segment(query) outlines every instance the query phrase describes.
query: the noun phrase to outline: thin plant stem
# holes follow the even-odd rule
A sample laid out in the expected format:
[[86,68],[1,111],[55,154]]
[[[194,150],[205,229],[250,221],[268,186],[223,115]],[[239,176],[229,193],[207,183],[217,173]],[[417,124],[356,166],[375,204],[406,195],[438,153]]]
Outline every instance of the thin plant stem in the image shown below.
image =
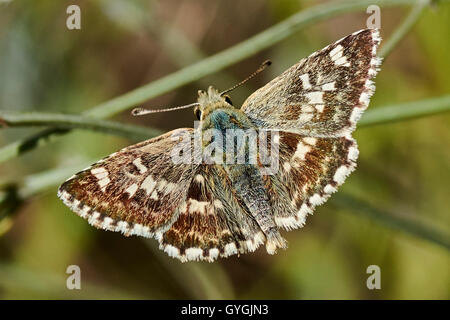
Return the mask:
[[398,44],[406,35],[412,28],[418,20],[422,14],[425,8],[430,4],[431,0],[418,0],[416,4],[412,8],[410,12],[401,24],[395,30],[391,35],[389,39],[384,43],[380,50],[379,55],[384,58],[386,58]]
[[450,234],[431,225],[431,223],[423,221],[417,221],[405,215],[394,214],[375,207],[366,202],[344,193],[340,193],[333,196],[331,203],[341,208],[345,209],[346,214],[348,212],[361,216],[385,226],[405,232],[418,238],[424,239],[433,243],[440,245],[450,251]]
[[[92,130],[126,137],[138,140],[161,134],[160,130],[136,126],[126,125],[118,122],[94,119],[84,116],[50,113],[42,113],[36,112],[30,113],[6,112],[0,111],[0,117],[5,125],[13,127],[48,126],[57,127],[63,130],[73,128]],[[450,111],[450,95],[444,95],[444,96],[416,101],[400,103],[369,109],[363,116],[357,126],[364,127],[408,120],[416,118],[425,117]],[[0,152],[0,160],[2,159]]]
[[370,109],[363,116],[358,124],[361,127],[365,127],[393,122],[403,121],[437,114],[450,111],[450,95],[444,95],[444,96],[433,98],[416,101],[394,104],[382,107]]
[[16,112],[0,111],[0,126],[13,127],[53,126],[54,127],[67,129],[72,128],[76,128],[104,132],[138,140],[161,134],[161,131],[154,129],[133,125],[129,125],[107,120],[96,119],[81,115],[37,112]]

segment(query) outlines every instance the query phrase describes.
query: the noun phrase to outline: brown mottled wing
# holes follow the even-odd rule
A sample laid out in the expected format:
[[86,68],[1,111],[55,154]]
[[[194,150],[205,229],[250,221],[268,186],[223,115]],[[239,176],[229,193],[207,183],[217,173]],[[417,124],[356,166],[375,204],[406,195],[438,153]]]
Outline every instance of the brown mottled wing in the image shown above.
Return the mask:
[[223,167],[219,165],[202,165],[198,169],[187,191],[185,202],[182,204],[178,218],[171,228],[158,236],[160,243],[160,248],[170,255],[183,261],[200,260],[213,261],[219,257],[226,257],[231,255],[254,251],[261,244],[265,242],[265,237],[255,220],[251,216],[243,203],[239,202],[233,193],[230,182]]
[[307,137],[297,134],[286,132],[279,132],[279,153],[280,165],[277,173],[266,177],[266,187],[268,191],[276,225],[289,230],[304,226],[307,214],[311,214],[316,206],[324,203],[338,188],[355,168],[358,151],[356,143],[350,135],[341,137],[319,138]]
[[[59,187],[58,194],[65,204],[95,227],[112,231],[118,231],[128,235],[139,235],[151,238],[157,231],[166,230],[176,220],[178,213],[177,209],[183,202],[197,165],[185,164],[175,164],[172,160],[171,153],[175,146],[179,147],[191,143],[191,136],[194,129],[179,129],[123,149],[109,156],[70,178]],[[183,140],[183,135],[188,138]]]
[[297,133],[307,136],[322,137],[335,137],[342,136],[353,130],[363,111],[367,108],[370,98],[374,91],[374,87],[371,79],[376,75],[381,59],[376,57],[376,52],[380,39],[378,29],[365,29],[354,33],[312,54],[287,70],[281,75],[253,93],[243,104],[242,109],[256,126],[268,129],[274,129]]

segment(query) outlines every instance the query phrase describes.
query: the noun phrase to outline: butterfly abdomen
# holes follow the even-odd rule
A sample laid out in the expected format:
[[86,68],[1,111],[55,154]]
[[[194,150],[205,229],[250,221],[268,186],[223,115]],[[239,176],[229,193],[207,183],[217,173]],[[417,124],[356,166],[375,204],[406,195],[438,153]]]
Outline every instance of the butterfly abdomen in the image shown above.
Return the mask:
[[276,225],[273,217],[274,217],[262,176],[258,167],[250,165],[234,164],[236,165],[225,165],[226,171],[240,201],[244,203],[251,216],[254,218],[265,235],[267,240],[266,245],[267,251],[271,254],[275,253],[277,247],[286,248],[286,242],[281,236]]
[[264,184],[262,175],[257,161],[258,137],[258,132],[247,116],[242,111],[230,108],[218,108],[209,113],[202,126],[203,133],[210,129],[216,129],[215,136],[216,144],[218,139],[222,140],[223,157],[215,160],[221,159],[232,188],[239,199],[250,215],[257,223],[266,237],[266,248],[269,253],[275,253],[277,247],[286,247],[286,241],[282,238],[274,221],[274,216]]

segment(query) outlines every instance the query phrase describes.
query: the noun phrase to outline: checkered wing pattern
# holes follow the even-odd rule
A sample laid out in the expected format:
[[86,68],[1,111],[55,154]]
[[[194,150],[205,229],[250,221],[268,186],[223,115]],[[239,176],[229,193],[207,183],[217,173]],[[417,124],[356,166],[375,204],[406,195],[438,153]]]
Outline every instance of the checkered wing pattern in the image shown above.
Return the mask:
[[380,41],[379,32],[375,29],[365,29],[354,33],[312,54],[287,70],[281,75],[253,93],[243,104],[242,109],[255,125],[263,128],[287,131],[313,137],[336,137],[343,136],[354,130],[357,122],[368,105],[375,88],[371,79],[376,75],[381,59],[375,55]]

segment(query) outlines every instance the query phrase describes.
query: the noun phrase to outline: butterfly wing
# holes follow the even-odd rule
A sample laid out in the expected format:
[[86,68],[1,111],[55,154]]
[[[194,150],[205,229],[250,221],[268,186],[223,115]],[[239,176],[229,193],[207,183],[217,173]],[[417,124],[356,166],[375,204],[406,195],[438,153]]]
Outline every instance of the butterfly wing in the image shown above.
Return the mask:
[[287,70],[281,75],[253,93],[243,104],[242,109],[256,126],[268,129],[276,129],[300,134],[305,136],[322,137],[338,137],[354,130],[356,123],[367,106],[374,89],[371,79],[376,75],[381,59],[376,57],[376,51],[380,41],[379,32],[375,29],[365,29],[354,33],[312,54]]
[[[73,176],[60,186],[58,194],[65,204],[95,227],[112,231],[118,231],[128,235],[154,236],[155,232],[167,229],[176,220],[178,213],[177,209],[183,202],[194,173],[198,165],[192,164],[174,164],[171,153],[174,148],[190,147],[193,129],[179,129],[123,149],[98,162]],[[182,140],[183,136],[190,138]]]
[[219,165],[200,165],[188,189],[185,202],[181,206],[178,218],[171,228],[158,236],[160,243],[160,248],[170,255],[183,261],[198,260],[212,261],[219,257],[226,257],[231,255],[254,251],[265,241],[265,237],[257,223],[249,213],[244,204],[240,202],[234,193],[223,166]]
[[242,109],[254,124],[262,128],[279,130],[279,170],[273,175],[267,176],[265,185],[269,195],[276,225],[289,230],[303,226],[307,215],[312,213],[315,207],[326,201],[329,197],[355,168],[358,150],[355,140],[350,135],[362,113],[367,107],[374,88],[371,80],[376,74],[381,60],[375,56],[380,41],[378,30],[365,29],[352,34],[334,43],[302,60],[253,94],[244,103]]
[[59,188],[58,195],[65,204],[95,227],[102,229],[121,232],[127,235],[138,235],[146,237],[155,237],[159,240],[161,249],[181,261],[198,260],[212,261],[218,258],[253,251],[265,241],[265,236],[254,219],[247,212],[244,204],[240,203],[234,195],[222,165],[190,164],[175,164],[172,157],[173,150],[186,150],[193,147],[193,129],[178,129],[158,137],[123,149],[98,162],[70,178]]
[[279,132],[279,155],[280,163],[279,170],[273,175],[266,177],[266,185],[273,210],[275,223],[279,227],[289,230],[304,226],[307,214],[312,214],[315,207],[325,202],[331,194],[337,191],[337,187],[341,185],[349,174],[357,167],[355,162],[358,156],[358,149],[355,141],[351,136],[320,138],[307,137],[289,132]]

